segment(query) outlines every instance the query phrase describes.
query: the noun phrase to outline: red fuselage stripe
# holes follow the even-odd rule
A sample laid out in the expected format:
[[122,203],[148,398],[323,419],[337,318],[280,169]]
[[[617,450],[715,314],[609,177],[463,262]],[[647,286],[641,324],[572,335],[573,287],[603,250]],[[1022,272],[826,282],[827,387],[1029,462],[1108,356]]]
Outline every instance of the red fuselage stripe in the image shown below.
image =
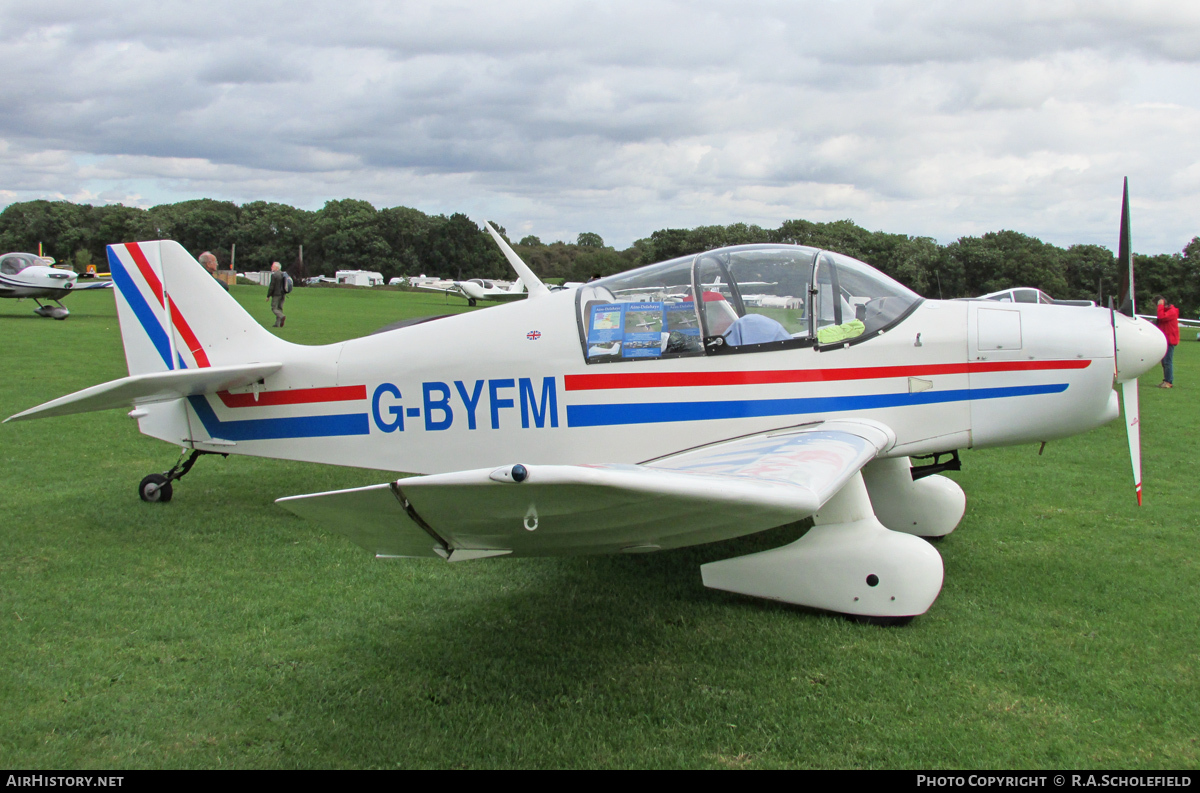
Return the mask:
[[228,390],[217,393],[225,406],[231,408],[335,402],[366,399],[366,385],[305,389],[298,389],[268,392],[259,392],[257,401],[252,393],[231,394]]
[[631,373],[565,375],[565,391],[604,390],[614,389],[748,385],[878,379],[897,377],[1014,371],[1081,369],[1091,365],[1090,358],[1060,361],[1004,361],[833,369],[714,372]]

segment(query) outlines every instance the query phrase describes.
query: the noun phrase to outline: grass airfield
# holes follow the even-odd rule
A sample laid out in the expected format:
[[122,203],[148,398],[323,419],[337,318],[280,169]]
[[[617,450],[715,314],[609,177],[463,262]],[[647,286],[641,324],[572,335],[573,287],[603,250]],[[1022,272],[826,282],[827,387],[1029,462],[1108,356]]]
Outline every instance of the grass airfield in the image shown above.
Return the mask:
[[[1122,422],[1050,445],[963,452],[968,512],[959,530],[937,545],[946,566],[945,587],[930,612],[901,629],[884,629],[703,588],[699,564],[788,543],[806,524],[734,541],[653,555],[469,562],[379,561],[347,540],[275,507],[276,497],[387,481],[382,473],[242,457],[204,458],[176,488],[170,504],[142,504],[135,492],[141,477],[175,462],[174,447],[142,437],[121,410],[0,426],[0,765],[13,768],[640,767],[681,768],[1195,768],[1200,765],[1200,540],[1194,440],[1200,417],[1200,348],[1187,331],[1176,353],[1176,389],[1158,390],[1156,369],[1141,388],[1146,506],[1136,508]],[[66,301],[73,314],[65,323],[34,317],[32,302],[0,301],[2,416],[127,373],[111,294],[81,293]],[[312,345],[362,335],[399,319],[466,310],[464,300],[395,291],[298,288],[289,298],[283,338]],[[273,321],[263,287],[238,286],[232,293],[268,328]]]

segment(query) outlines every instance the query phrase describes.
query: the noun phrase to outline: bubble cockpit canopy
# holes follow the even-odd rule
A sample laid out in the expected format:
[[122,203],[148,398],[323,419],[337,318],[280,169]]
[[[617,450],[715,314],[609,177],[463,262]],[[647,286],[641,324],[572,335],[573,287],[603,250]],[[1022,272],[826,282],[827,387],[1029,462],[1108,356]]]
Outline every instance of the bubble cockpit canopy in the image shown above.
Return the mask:
[[577,297],[585,354],[589,363],[622,360],[755,351],[803,346],[858,343],[880,333],[906,316],[923,298],[871,266],[846,256],[809,247],[785,245],[749,245],[718,249],[674,259],[595,281],[578,288]]

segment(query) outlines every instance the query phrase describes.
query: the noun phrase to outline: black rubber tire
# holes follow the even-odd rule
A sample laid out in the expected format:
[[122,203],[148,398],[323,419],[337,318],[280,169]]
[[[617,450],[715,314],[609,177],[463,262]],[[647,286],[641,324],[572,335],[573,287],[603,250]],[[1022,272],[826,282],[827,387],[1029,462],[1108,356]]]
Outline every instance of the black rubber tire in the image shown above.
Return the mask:
[[471,307],[475,307],[477,304],[477,300],[473,298],[469,298],[468,301],[468,305]]
[[173,495],[173,489],[171,483],[162,474],[150,474],[141,481],[138,492],[140,499],[145,502],[154,503],[165,503],[170,501]]

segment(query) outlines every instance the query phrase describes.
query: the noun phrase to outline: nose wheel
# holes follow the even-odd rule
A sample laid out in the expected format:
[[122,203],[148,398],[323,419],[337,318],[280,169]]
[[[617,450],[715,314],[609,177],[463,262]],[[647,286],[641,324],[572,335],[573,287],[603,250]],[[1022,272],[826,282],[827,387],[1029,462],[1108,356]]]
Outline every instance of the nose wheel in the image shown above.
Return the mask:
[[70,311],[57,300],[53,301],[58,305],[54,306],[43,305],[40,301],[35,298],[34,302],[38,304],[38,308],[34,310],[36,315],[59,320],[65,320],[69,315]]
[[200,456],[211,454],[218,454],[225,458],[229,454],[192,449],[191,454],[184,458],[188,451],[185,447],[174,467],[163,473],[152,473],[142,479],[138,488],[138,495],[142,501],[150,503],[163,503],[168,502],[172,499],[173,491],[172,483],[187,474]]

